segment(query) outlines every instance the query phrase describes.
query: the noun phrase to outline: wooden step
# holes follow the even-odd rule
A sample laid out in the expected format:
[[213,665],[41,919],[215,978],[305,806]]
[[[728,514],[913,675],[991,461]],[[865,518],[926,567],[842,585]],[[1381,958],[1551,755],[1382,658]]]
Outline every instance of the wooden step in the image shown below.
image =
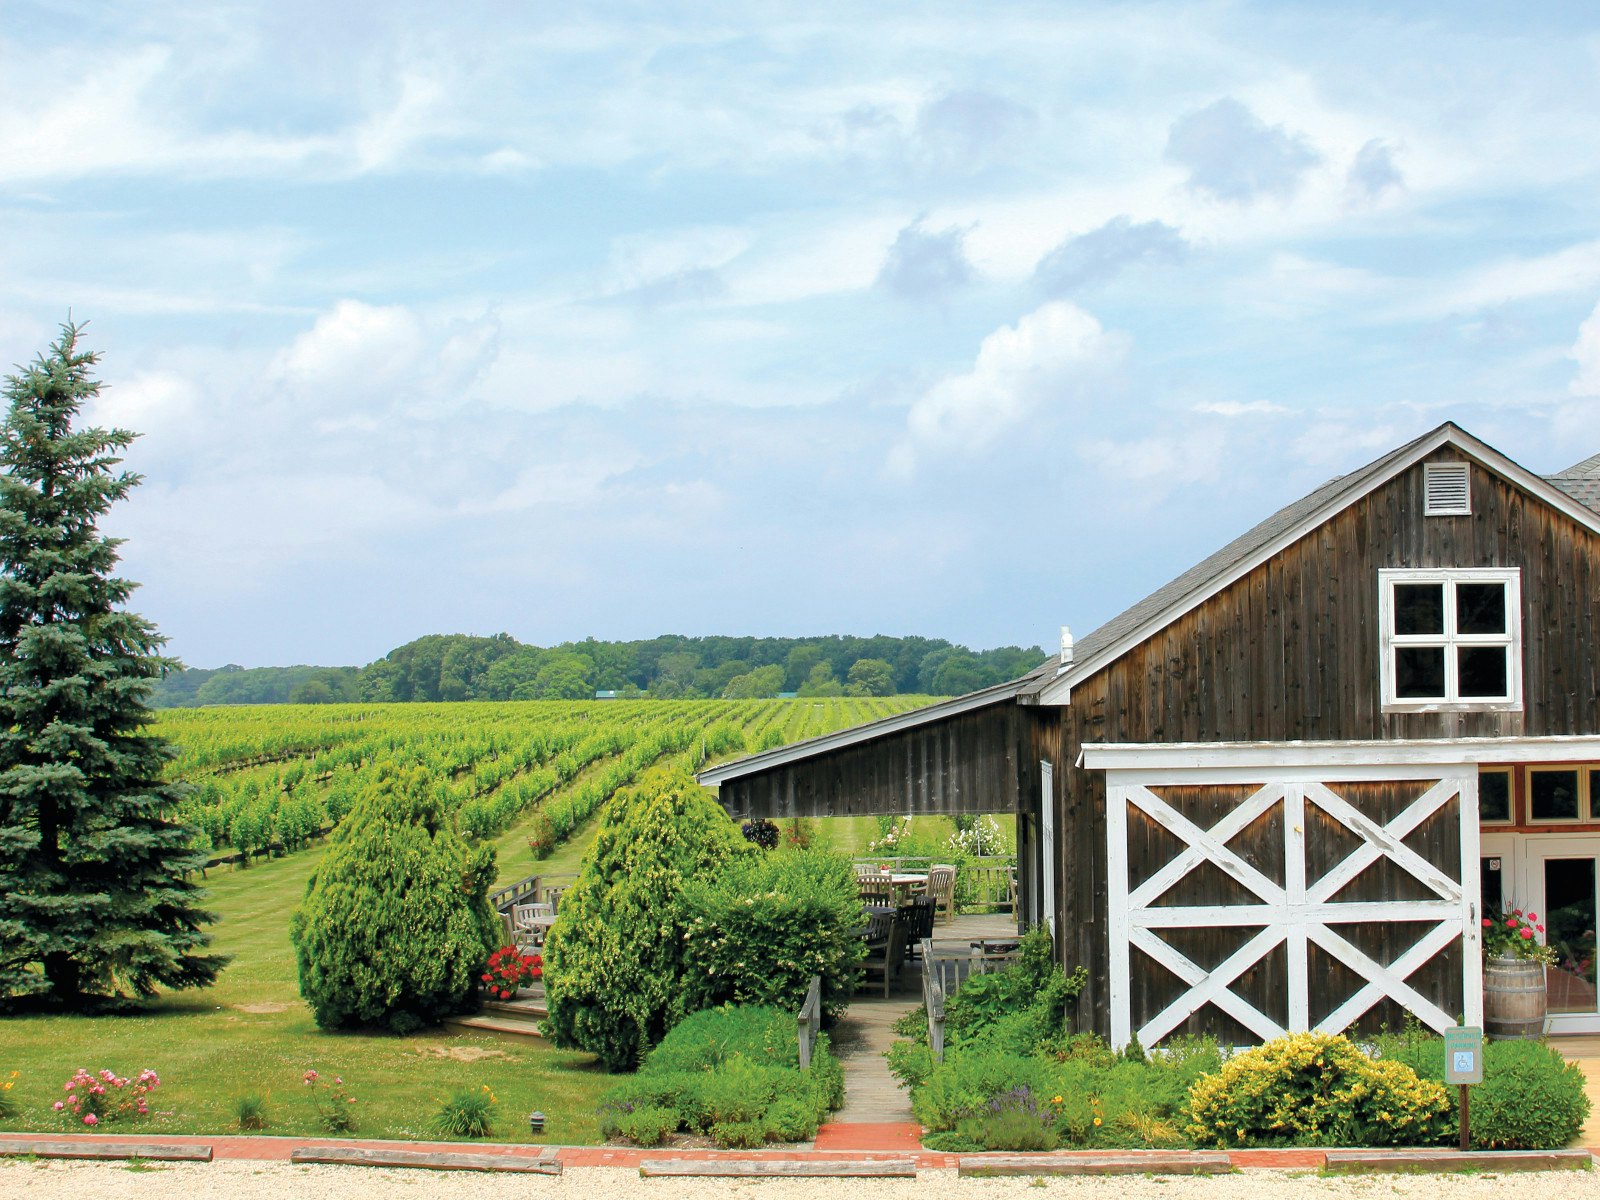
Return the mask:
[[548,1009],[543,997],[525,999],[520,997],[511,1001],[485,1000],[481,1006],[483,1013],[527,1020],[538,1020],[548,1016]]
[[447,1018],[442,1024],[453,1032],[474,1033],[488,1033],[514,1040],[542,1040],[543,1036],[539,1024],[532,1020],[500,1015],[478,1015]]
[[1130,1151],[1119,1153],[1027,1156],[997,1154],[961,1156],[958,1160],[958,1173],[961,1178],[976,1177],[1149,1174],[1154,1175],[1205,1175],[1230,1173],[1233,1168],[1225,1153],[1198,1151]]
[[106,1160],[136,1159],[156,1161],[212,1162],[214,1149],[209,1145],[175,1144],[117,1140],[85,1140],[62,1141],[17,1139],[0,1141],[0,1157],[25,1156],[43,1158]]
[[802,1158],[791,1160],[760,1160],[738,1159],[711,1160],[682,1158],[666,1160],[642,1160],[639,1169],[640,1177],[719,1178],[917,1178],[916,1160],[831,1160]]

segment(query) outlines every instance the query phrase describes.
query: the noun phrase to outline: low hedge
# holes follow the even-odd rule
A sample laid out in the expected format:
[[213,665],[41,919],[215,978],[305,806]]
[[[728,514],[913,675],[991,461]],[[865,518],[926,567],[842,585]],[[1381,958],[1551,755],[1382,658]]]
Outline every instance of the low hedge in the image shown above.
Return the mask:
[[843,1070],[830,1052],[826,1035],[819,1035],[809,1070],[800,1070],[793,1013],[760,1006],[732,1006],[700,1012],[684,1020],[651,1052],[639,1074],[604,1093],[599,1108],[601,1130],[606,1137],[624,1137],[643,1145],[656,1145],[675,1132],[708,1136],[725,1148],[749,1148],[771,1141],[794,1142],[812,1140],[822,1120],[843,1101]]
[[[1569,1145],[1580,1133],[1591,1110],[1582,1069],[1543,1042],[1493,1039],[1484,1046],[1484,1082],[1471,1088],[1469,1133],[1474,1149],[1557,1149]],[[1442,1039],[1413,1028],[1403,1033],[1378,1038],[1377,1049],[1384,1058],[1402,1062],[1426,1080],[1443,1080],[1444,1052]],[[1453,1144],[1459,1137],[1459,1088],[1447,1088],[1448,1109],[1446,1139]]]

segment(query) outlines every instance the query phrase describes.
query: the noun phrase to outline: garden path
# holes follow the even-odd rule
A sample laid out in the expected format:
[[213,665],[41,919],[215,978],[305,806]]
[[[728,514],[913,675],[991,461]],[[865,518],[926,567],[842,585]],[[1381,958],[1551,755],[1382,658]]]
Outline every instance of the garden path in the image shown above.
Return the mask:
[[[878,991],[857,995],[831,1035],[833,1049],[841,1064],[845,1079],[845,1104],[833,1117],[832,1124],[877,1124],[913,1122],[909,1096],[888,1070],[885,1054],[895,1038],[892,1025],[907,1012],[921,1007],[920,967],[914,963],[899,975],[887,999]],[[951,924],[937,926],[935,937],[939,942],[1015,936],[1015,923],[1010,913],[960,916]]]

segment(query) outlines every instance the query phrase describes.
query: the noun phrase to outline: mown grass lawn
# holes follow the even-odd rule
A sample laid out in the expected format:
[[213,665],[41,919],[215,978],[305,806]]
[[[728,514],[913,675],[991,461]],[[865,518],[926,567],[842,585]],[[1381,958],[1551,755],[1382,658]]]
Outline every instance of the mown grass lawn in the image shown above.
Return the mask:
[[531,1141],[526,1115],[537,1108],[549,1118],[541,1141],[579,1145],[599,1141],[594,1104],[611,1080],[588,1055],[476,1036],[425,1034],[406,1037],[322,1032],[299,999],[287,922],[322,851],[313,850],[239,870],[213,871],[208,905],[222,918],[213,928],[216,949],[235,957],[214,988],[165,997],[143,1014],[129,1016],[0,1018],[0,1080],[19,1071],[11,1094],[21,1111],[0,1128],[56,1132],[69,1126],[51,1107],[75,1068],[109,1069],[131,1078],[147,1066],[160,1074],[162,1085],[151,1097],[153,1117],[137,1126],[144,1134],[238,1132],[234,1101],[246,1092],[267,1096],[268,1134],[301,1135],[322,1133],[301,1076],[310,1068],[327,1077],[341,1075],[356,1098],[360,1138],[432,1138],[428,1121],[454,1089],[489,1086],[498,1099],[494,1141]]

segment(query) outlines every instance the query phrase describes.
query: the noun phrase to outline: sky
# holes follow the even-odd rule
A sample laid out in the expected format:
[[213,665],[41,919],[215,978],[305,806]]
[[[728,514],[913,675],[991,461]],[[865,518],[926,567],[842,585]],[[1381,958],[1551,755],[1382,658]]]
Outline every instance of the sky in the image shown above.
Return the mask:
[[1592,3],[906,3],[344,3],[0,2],[0,362],[29,362],[69,316],[84,323],[105,387],[87,418],[141,433],[127,460],[146,482],[102,524],[120,537],[135,602],[189,665],[362,664],[423,633],[504,631],[529,643],[689,634],[921,634],[976,646],[1054,644],[1064,623],[1080,636],[1287,502],[1448,419],[1543,474],[1600,451],[1600,16]]

